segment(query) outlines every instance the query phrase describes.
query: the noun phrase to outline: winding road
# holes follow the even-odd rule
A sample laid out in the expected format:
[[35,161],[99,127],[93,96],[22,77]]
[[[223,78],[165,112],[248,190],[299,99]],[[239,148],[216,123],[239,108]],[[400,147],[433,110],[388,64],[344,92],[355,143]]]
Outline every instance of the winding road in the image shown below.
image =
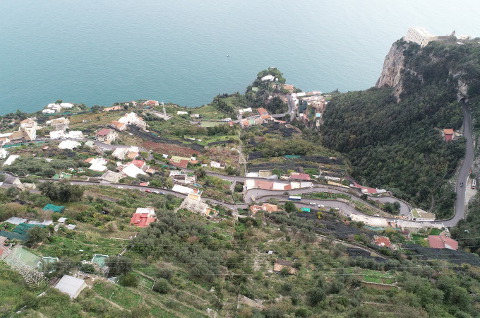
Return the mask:
[[[472,120],[470,111],[467,104],[463,104],[464,125],[463,134],[466,140],[466,144],[465,157],[460,168],[456,185],[456,193],[455,212],[453,217],[447,220],[425,221],[412,221],[403,219],[366,215],[357,210],[351,205],[341,200],[328,200],[308,199],[308,201],[317,205],[322,204],[328,207],[340,209],[342,213],[357,220],[361,220],[370,225],[385,225],[391,221],[405,227],[451,227],[456,225],[459,221],[465,217],[466,204],[465,199],[465,189],[474,158],[474,147],[472,133]],[[244,209],[254,202],[252,196],[256,198],[255,202],[264,202],[270,199],[275,199],[281,202],[288,201],[288,196],[283,194],[283,191],[279,191],[256,189],[250,189],[244,193],[244,203],[238,204],[232,204],[208,198],[205,198],[205,201],[227,207],[235,212],[239,209]],[[149,191],[160,194],[170,194],[183,199],[186,195],[170,190],[150,187],[110,183],[106,182],[76,181],[71,180],[71,184],[80,185],[107,186],[122,189],[127,189],[145,191]],[[316,184],[312,187],[293,190],[288,191],[289,195],[304,194],[318,192],[343,193],[350,195],[352,201],[360,201],[369,205],[369,203],[364,201],[357,195],[352,195],[352,191],[341,187]],[[408,216],[412,207],[407,203],[394,197],[380,197],[371,199],[384,203],[389,202],[399,202],[400,206],[400,216]],[[238,176],[227,176],[211,172],[207,172],[208,175],[217,177],[232,182],[244,182],[248,179],[258,179],[265,180],[265,178],[250,178]],[[119,145],[108,145],[95,140],[96,146],[105,150],[113,150],[117,148],[125,148],[131,146]],[[297,207],[312,207],[305,202],[296,202]],[[288,181],[276,180],[271,180],[280,183],[288,183]],[[1,173],[14,177],[14,175],[6,172]],[[60,181],[56,180],[44,179],[40,181]],[[289,102],[289,112],[291,112],[291,105]],[[277,114],[284,116],[286,114]]]

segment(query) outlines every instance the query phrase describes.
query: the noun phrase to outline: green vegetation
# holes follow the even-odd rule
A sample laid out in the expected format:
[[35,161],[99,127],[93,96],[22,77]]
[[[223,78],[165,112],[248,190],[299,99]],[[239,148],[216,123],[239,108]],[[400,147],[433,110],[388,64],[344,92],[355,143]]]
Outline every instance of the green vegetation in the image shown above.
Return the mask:
[[[258,73],[254,82],[249,86],[247,88],[245,96],[248,105],[252,107],[263,107],[273,114],[284,113],[289,109],[285,101],[280,97],[285,95],[280,84],[284,84],[286,80],[278,69],[274,68],[269,68]],[[275,77],[276,81],[267,81],[269,80],[261,81],[262,77],[266,76],[271,75]]]
[[353,176],[370,185],[392,189],[395,195],[408,200],[427,210],[432,209],[439,219],[452,215],[455,196],[452,188],[445,183],[452,175],[464,153],[464,142],[462,138],[455,141],[446,143],[442,138],[439,128],[460,128],[462,121],[462,106],[456,101],[457,93],[456,82],[449,77],[460,65],[455,58],[462,50],[462,46],[451,46],[446,44],[434,43],[422,49],[415,45],[399,44],[405,46],[406,68],[415,72],[403,71],[403,92],[398,103],[393,96],[391,89],[371,89],[366,91],[343,94],[333,98],[325,114],[325,124],[323,128],[324,144],[348,155],[354,167]]

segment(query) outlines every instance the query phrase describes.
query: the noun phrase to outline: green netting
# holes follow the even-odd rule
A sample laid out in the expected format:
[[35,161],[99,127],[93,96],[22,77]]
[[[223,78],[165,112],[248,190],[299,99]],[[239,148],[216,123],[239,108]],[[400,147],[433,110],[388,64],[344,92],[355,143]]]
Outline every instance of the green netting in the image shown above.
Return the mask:
[[42,209],[45,211],[51,211],[59,213],[62,213],[65,209],[65,207],[63,206],[57,206],[52,204],[48,204]]
[[21,235],[28,235],[28,231],[34,227],[36,226],[45,227],[44,225],[32,224],[21,223],[15,227],[12,232],[17,233]]
[[40,261],[41,261],[41,257],[38,256],[28,251],[23,248],[19,247],[20,248],[14,248],[10,254],[5,258],[5,262],[14,267],[18,267],[20,265],[26,265],[29,267],[33,269],[37,268]]
[[9,240],[15,239],[23,241],[25,241],[29,238],[28,237],[25,233],[24,235],[18,233],[3,231],[4,230],[0,231],[0,236],[7,237],[5,238],[11,239]]

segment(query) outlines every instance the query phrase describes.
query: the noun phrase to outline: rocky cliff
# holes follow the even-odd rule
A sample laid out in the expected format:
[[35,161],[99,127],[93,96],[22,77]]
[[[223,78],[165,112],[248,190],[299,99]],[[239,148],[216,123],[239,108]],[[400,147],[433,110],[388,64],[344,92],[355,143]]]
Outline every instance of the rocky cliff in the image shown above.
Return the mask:
[[402,72],[405,67],[405,59],[404,52],[406,47],[404,42],[395,42],[392,46],[385,59],[383,67],[382,72],[376,84],[376,88],[390,87],[394,88],[393,94],[399,101],[399,97],[402,92]]
[[375,86],[378,88],[383,88],[388,87],[393,88],[393,95],[399,103],[402,92],[408,93],[425,84],[432,84],[432,82],[442,82],[454,87],[457,95],[457,100],[468,99],[468,92],[474,91],[470,88],[474,87],[476,91],[480,92],[480,83],[479,79],[480,71],[479,65],[480,59],[480,49],[479,44],[472,41],[464,43],[438,42],[434,42],[423,48],[415,44],[399,40],[393,44],[385,59],[382,72]]

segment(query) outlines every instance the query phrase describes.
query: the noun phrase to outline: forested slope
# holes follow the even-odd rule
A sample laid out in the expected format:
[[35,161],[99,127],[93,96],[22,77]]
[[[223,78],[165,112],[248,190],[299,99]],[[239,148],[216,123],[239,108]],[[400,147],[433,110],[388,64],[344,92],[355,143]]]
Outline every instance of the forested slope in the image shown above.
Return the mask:
[[374,88],[360,92],[351,92],[337,96],[331,101],[325,115],[325,123],[322,131],[325,145],[331,147],[348,155],[354,167],[354,177],[372,186],[385,187],[393,190],[395,194],[427,209],[432,208],[438,217],[448,217],[453,211],[454,193],[453,185],[447,184],[464,153],[464,142],[463,137],[448,143],[442,139],[441,129],[446,128],[460,129],[462,124],[462,102],[477,96],[479,91],[478,77],[480,66],[480,45],[473,41],[463,44],[434,42],[423,48],[417,45],[399,41],[393,45],[401,48],[402,59],[401,80],[395,87]]

